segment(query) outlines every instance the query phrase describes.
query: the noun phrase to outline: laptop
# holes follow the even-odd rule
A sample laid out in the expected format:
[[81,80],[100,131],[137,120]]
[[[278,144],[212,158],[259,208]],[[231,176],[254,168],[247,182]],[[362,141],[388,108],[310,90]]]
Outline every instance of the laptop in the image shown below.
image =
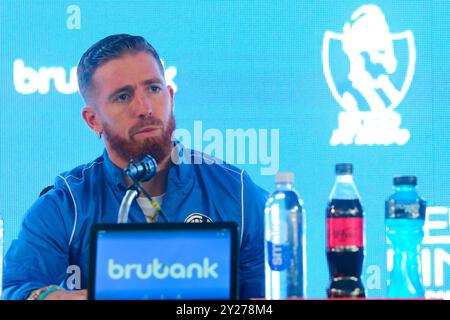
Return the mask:
[[136,224],[97,224],[92,226],[91,233],[88,288],[88,298],[94,300],[195,300],[199,299],[232,300],[237,299],[238,289],[238,241],[237,224],[225,222],[204,224],[170,223]]

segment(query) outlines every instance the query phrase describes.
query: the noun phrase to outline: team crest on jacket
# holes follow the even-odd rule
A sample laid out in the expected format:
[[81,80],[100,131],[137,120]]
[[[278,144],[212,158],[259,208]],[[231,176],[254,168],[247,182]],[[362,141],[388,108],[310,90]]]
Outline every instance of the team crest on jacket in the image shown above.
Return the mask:
[[187,223],[212,223],[213,221],[211,218],[203,214],[199,213],[192,213],[186,218],[184,222]]

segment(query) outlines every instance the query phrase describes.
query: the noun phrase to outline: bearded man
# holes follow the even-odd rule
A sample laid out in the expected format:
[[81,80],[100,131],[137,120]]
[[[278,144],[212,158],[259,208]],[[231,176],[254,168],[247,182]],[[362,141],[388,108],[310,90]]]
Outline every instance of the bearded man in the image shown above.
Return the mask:
[[[132,158],[139,161],[147,154],[154,157],[159,167],[152,180],[142,183],[142,187],[158,204],[169,222],[211,222],[232,221],[238,224],[240,232],[239,272],[240,298],[263,297],[264,290],[263,212],[267,193],[253,183],[245,172],[194,150],[189,150],[171,138],[176,125],[173,113],[174,101],[174,91],[165,81],[164,70],[157,52],[143,37],[124,34],[107,36],[93,45],[82,56],[77,69],[79,89],[86,104],[81,113],[86,123],[105,143],[105,150],[102,155],[93,161],[58,176],[53,187],[36,201],[26,213],[18,239],[14,240],[6,256],[3,280],[3,298],[8,299],[86,299],[90,227],[96,223],[116,223],[120,204],[131,181],[122,173]],[[128,219],[130,223],[162,222],[157,206],[152,206],[148,197],[140,196],[131,206]],[[79,273],[79,282],[69,278],[74,271]],[[172,161],[174,153],[183,161]]]

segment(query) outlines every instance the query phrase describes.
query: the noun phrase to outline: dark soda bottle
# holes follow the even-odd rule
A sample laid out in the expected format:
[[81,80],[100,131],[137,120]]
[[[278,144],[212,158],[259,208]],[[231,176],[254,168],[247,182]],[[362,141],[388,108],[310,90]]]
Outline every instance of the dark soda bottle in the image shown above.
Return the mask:
[[327,246],[326,251],[330,277],[330,283],[327,289],[327,296],[330,298],[362,298],[366,296],[364,287],[361,278],[363,263],[365,254],[364,249],[364,214],[360,199],[360,197],[353,179],[353,168],[352,164],[346,163],[336,165],[336,180],[330,196],[326,212],[326,236]]

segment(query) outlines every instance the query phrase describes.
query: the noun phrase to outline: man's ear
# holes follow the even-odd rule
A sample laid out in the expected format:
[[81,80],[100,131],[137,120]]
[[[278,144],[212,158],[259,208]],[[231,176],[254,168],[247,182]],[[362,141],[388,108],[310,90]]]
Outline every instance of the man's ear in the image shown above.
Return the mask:
[[167,85],[168,91],[169,91],[170,99],[171,107],[173,113],[174,110],[174,92],[173,88],[169,85]]
[[82,110],[82,116],[87,125],[95,132],[99,135],[103,132],[103,127],[100,121],[99,122],[99,117],[97,111],[94,107],[87,105]]

